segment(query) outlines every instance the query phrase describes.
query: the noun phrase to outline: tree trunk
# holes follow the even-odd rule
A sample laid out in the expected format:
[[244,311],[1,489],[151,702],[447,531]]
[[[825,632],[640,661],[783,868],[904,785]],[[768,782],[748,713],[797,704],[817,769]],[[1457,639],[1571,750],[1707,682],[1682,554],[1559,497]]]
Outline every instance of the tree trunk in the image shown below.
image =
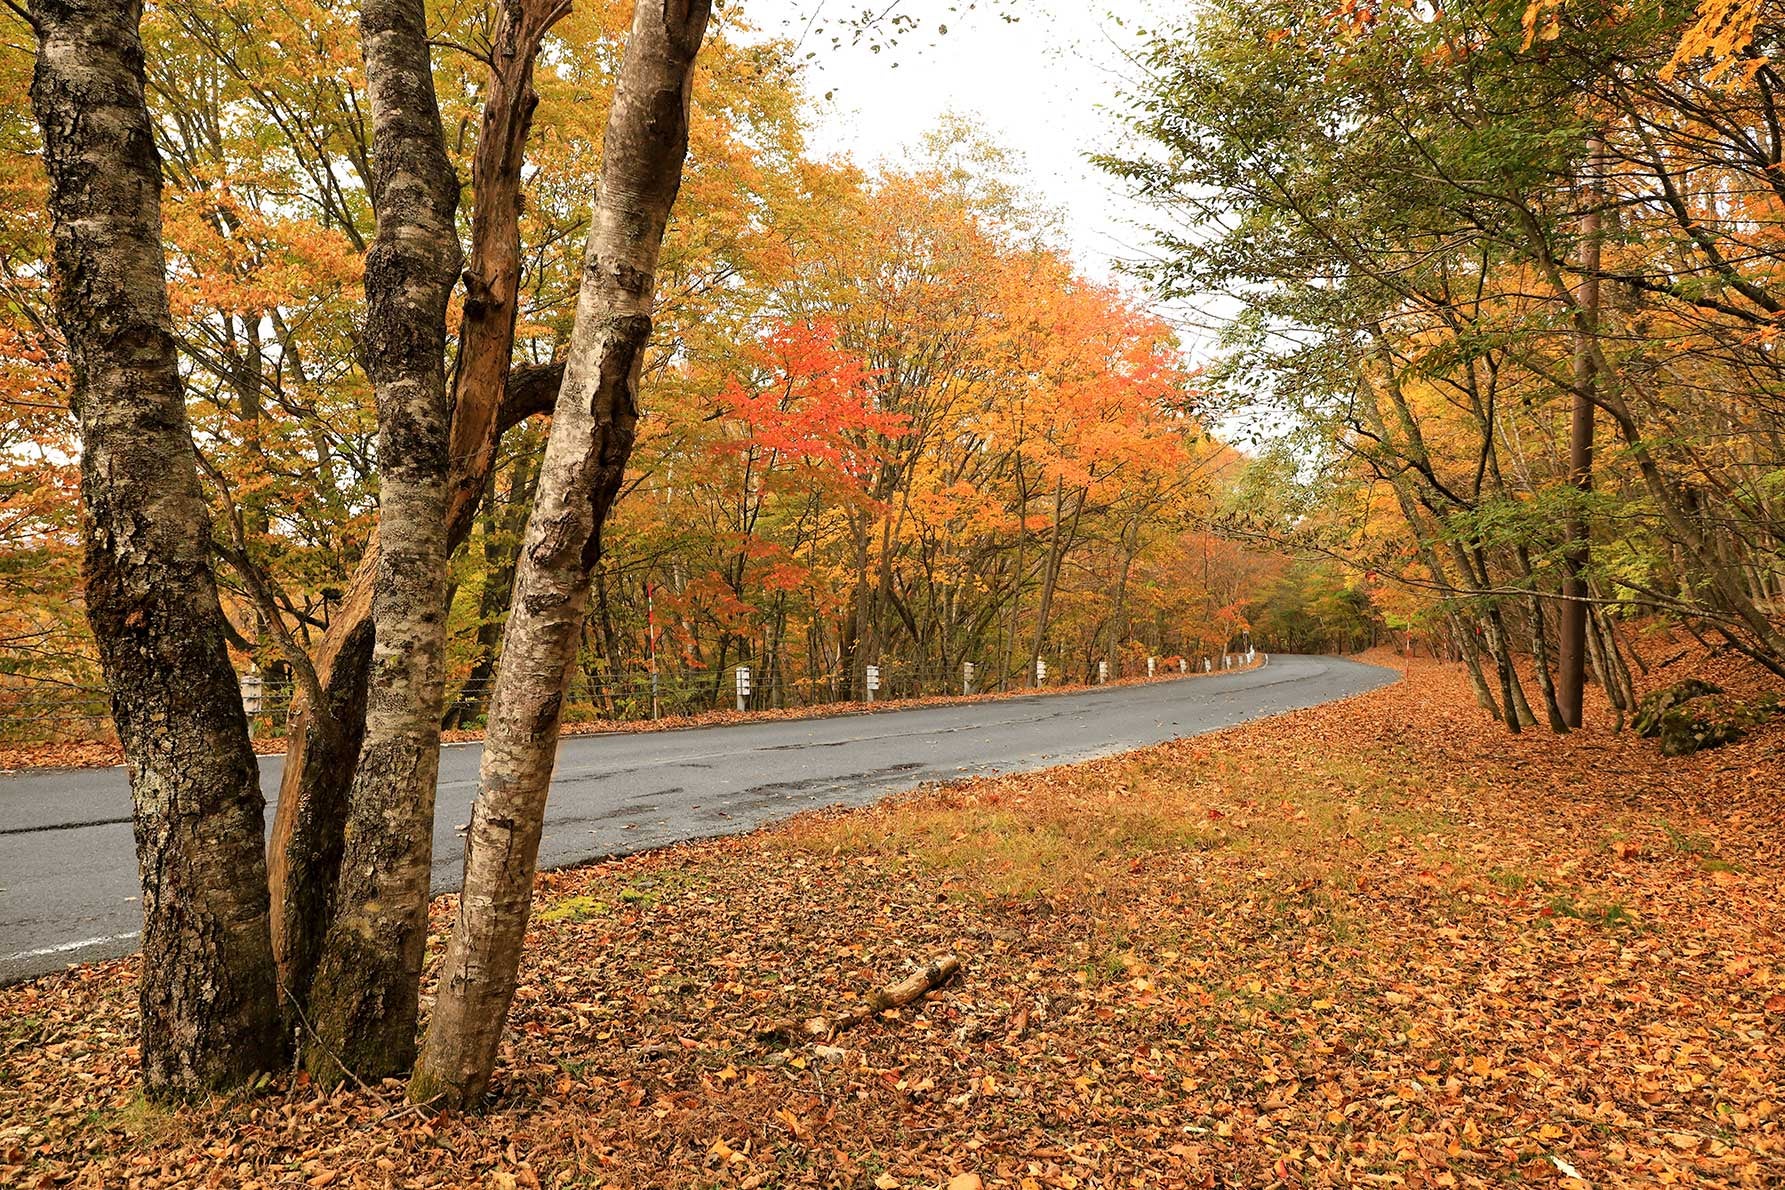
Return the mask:
[[[501,434],[530,415],[549,411],[561,380],[561,364],[510,369],[521,263],[518,215],[521,206],[523,152],[537,98],[530,81],[540,39],[569,9],[561,0],[521,0],[498,6],[492,45],[490,83],[473,168],[472,245],[453,386],[448,551],[456,549],[469,534]],[[347,794],[359,752],[372,629],[372,591],[380,551],[373,540],[314,660],[318,674],[339,714],[340,739],[331,741],[305,703],[294,704],[288,723],[289,743],[269,850],[269,877],[274,905],[272,941],[288,1006],[305,1005],[323,933],[328,927],[346,817]]]
[[[1589,183],[1585,193],[1590,206],[1581,219],[1582,277],[1578,302],[1569,449],[1569,480],[1582,502],[1591,494],[1596,406],[1594,396],[1597,368],[1588,338],[1597,332],[1600,298],[1598,272],[1600,264],[1599,172],[1603,166],[1601,141],[1597,132],[1588,138]],[[1588,642],[1587,568],[1590,560],[1590,533],[1583,506],[1569,520],[1565,532],[1563,599],[1559,619],[1558,706],[1566,727],[1581,727]]]
[[310,991],[309,1016],[314,1036],[305,1047],[305,1066],[321,1081],[380,1078],[406,1071],[413,1060],[420,974],[425,942],[445,660],[450,407],[444,369],[447,305],[462,261],[454,222],[460,185],[447,157],[434,89],[422,0],[365,0],[361,12],[362,41],[373,128],[372,192],[378,231],[366,257],[365,359],[377,406],[380,484],[379,559],[373,602],[374,637],[364,736],[352,785],[333,914]]
[[55,266],[54,302],[73,365],[73,406],[80,424],[86,602],[128,767],[143,904],[140,1062],[150,1096],[174,1096],[240,1083],[279,1063],[280,1035],[271,956],[262,839],[264,806],[209,556],[211,533],[189,430],[167,296],[160,205],[160,164],[145,103],[139,4],[132,0],[37,1],[30,10],[39,41],[31,104],[44,133]]
[[707,0],[637,3],[606,132],[603,164],[567,365],[517,579],[466,848],[464,891],[442,969],[437,1001],[410,1090],[411,1099],[462,1108],[477,1105],[487,1087],[516,979],[567,677],[573,664],[592,568],[599,555],[602,524],[620,488],[638,417],[637,386],[651,321],[657,260],[685,161],[693,68],[710,13]]

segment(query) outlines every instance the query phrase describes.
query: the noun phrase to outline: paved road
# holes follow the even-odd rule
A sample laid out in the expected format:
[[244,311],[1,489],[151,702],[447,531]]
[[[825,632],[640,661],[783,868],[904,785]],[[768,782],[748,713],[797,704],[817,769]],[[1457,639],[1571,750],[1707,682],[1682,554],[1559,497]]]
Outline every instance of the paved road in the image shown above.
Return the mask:
[[[741,832],[818,806],[864,804],[936,779],[1032,769],[1119,752],[1361,692],[1393,681],[1392,671],[1332,658],[1277,656],[1261,669],[1090,691],[820,719],[646,733],[566,738],[560,745],[541,857],[542,866],[561,866],[697,838]],[[0,775],[0,983],[134,950],[140,919],[127,783],[121,768]],[[464,858],[458,827],[467,821],[480,758],[477,744],[446,747],[441,761],[433,884],[440,892],[456,887]],[[269,801],[277,793],[283,758],[269,756],[260,762]]]

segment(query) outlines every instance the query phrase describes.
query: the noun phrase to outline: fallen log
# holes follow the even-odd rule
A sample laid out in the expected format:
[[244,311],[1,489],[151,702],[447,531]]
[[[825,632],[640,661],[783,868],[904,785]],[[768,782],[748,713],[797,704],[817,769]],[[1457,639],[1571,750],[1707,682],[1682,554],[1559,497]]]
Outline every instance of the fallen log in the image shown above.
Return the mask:
[[960,971],[960,960],[952,953],[933,960],[904,979],[870,992],[859,1005],[833,1021],[821,1016],[814,1016],[803,1021],[788,1018],[766,1023],[757,1030],[757,1039],[765,1041],[783,1041],[827,1039],[863,1023],[881,1013],[913,1003],[953,978]]

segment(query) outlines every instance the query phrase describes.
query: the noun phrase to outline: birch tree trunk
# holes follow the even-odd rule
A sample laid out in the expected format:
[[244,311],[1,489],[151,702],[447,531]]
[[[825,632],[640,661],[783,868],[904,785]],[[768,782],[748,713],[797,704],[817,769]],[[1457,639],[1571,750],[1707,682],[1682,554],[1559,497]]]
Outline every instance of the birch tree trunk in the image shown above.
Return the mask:
[[127,762],[142,892],[141,1065],[148,1094],[163,1098],[235,1084],[278,1065],[280,1047],[262,846],[264,805],[209,558],[211,530],[197,475],[167,298],[160,205],[161,171],[146,105],[137,0],[39,0],[30,9],[39,44],[31,100],[44,134],[54,246],[55,306],[73,364],[73,403],[81,434],[85,598]]
[[310,993],[311,1042],[305,1046],[305,1066],[324,1083],[352,1073],[369,1080],[407,1071],[414,1054],[419,979],[425,941],[445,654],[450,409],[444,367],[447,304],[462,261],[454,222],[460,186],[446,153],[433,84],[422,0],[363,0],[362,41],[373,128],[372,192],[378,227],[364,266],[367,307],[364,354],[377,405],[380,483],[379,556],[373,603],[374,636],[363,740],[351,788],[335,904]]
[[650,334],[657,260],[684,164],[693,70],[709,16],[709,0],[642,0],[636,6],[605,135],[603,163],[566,367],[516,581],[466,846],[464,890],[440,976],[438,996],[409,1093],[414,1100],[461,1108],[476,1106],[487,1088],[516,981],[566,683],[576,655],[592,569],[600,551],[602,524],[620,488],[639,413],[637,389],[644,350]]
[[[569,11],[565,0],[521,0],[499,6],[491,41],[489,85],[471,174],[475,206],[452,405],[450,502],[447,513],[447,547],[450,554],[469,534],[501,434],[527,417],[550,411],[563,371],[559,364],[510,369],[522,255],[518,222],[522,201],[523,153],[537,101],[531,78],[539,45],[546,32]],[[294,706],[289,728],[290,739],[269,851],[274,950],[287,1003],[302,1009],[328,923],[339,871],[347,802],[364,728],[364,701],[373,637],[372,598],[380,550],[372,542],[314,660],[339,731],[331,736],[325,716],[306,703]]]

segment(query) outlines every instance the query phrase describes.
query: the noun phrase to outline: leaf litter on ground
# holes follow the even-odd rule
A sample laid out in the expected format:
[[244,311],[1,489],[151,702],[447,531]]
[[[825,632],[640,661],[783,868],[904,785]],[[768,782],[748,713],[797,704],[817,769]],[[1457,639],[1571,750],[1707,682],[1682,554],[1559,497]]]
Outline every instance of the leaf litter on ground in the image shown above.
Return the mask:
[[[484,1116],[442,1116],[405,1110],[400,1087],[322,1093],[299,1076],[278,1076],[260,1091],[178,1109],[146,1105],[134,1091],[134,963],[99,963],[0,991],[0,1184],[100,1186],[816,1186],[990,1188],[1193,1186],[1777,1185],[1785,1182],[1779,1107],[1785,1059],[1785,949],[1781,943],[1780,724],[1723,749],[1673,761],[1601,718],[1572,736],[1507,735],[1479,712],[1454,668],[1416,660],[1403,681],[1365,696],[1107,760],[931,788],[863,810],[820,812],[755,834],[544,875],[492,1104]],[[831,1039],[783,1046],[758,1039],[764,1022],[838,1014],[946,952],[963,970],[932,995]],[[436,931],[450,924],[450,897],[435,904]]]

